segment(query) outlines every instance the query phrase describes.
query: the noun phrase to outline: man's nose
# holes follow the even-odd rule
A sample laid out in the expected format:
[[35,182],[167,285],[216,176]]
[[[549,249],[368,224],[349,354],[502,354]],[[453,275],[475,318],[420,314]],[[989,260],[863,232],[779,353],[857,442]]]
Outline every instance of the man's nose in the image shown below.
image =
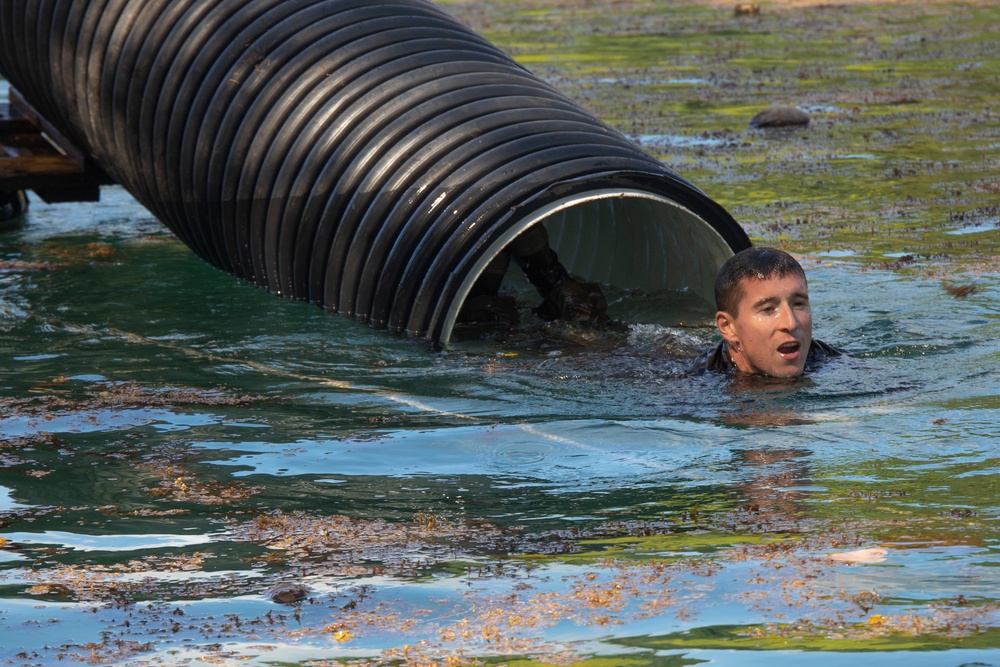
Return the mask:
[[795,308],[790,305],[786,305],[782,308],[781,323],[782,328],[789,331],[796,331],[801,325],[801,319]]

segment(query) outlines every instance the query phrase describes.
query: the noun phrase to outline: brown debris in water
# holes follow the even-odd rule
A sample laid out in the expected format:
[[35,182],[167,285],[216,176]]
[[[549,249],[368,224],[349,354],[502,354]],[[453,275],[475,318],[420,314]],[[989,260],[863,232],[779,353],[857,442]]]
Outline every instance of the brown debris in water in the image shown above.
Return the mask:
[[[106,637],[99,643],[93,642],[82,645],[67,645],[67,652],[64,657],[70,657],[79,662],[94,665],[107,665],[131,658],[137,655],[154,650],[155,642],[146,642],[128,641]],[[71,649],[80,649],[85,653],[73,653]]]
[[[721,513],[698,511],[700,532],[670,521],[615,522],[594,528],[527,534],[522,530],[422,513],[400,523],[335,515],[273,512],[245,520],[234,519],[217,539],[259,545],[276,556],[268,559],[246,554],[258,575],[250,578],[229,575],[185,580],[161,575],[174,572],[203,572],[211,554],[149,556],[114,565],[95,564],[25,568],[29,595],[54,601],[68,600],[114,607],[126,615],[119,636],[126,647],[140,647],[149,632],[185,633],[214,643],[225,639],[285,642],[321,638],[344,646],[373,634],[396,637],[399,643],[363,665],[473,665],[482,653],[543,656],[545,662],[570,664],[583,658],[543,639],[544,629],[568,621],[587,627],[605,628],[668,614],[687,622],[696,617],[703,597],[733,584],[720,576],[734,563],[750,578],[731,592],[733,599],[775,620],[793,610],[800,618],[790,623],[771,622],[747,631],[750,635],[805,640],[832,638],[851,640],[902,633],[966,636],[983,630],[982,614],[995,612],[995,606],[942,601],[930,615],[892,614],[898,608],[874,591],[845,592],[831,575],[837,568],[870,566],[861,558],[837,563],[828,554],[872,550],[872,531],[897,525],[912,530],[914,522],[842,522],[802,521],[799,531],[772,538],[759,532],[765,525],[777,531],[791,525],[757,504]],[[323,590],[311,584],[355,578],[421,577],[435,570],[469,582],[453,612],[439,615],[365,584]],[[249,595],[268,597],[276,606],[259,616],[195,616],[171,604],[170,600]],[[559,591],[547,590],[544,563],[561,561],[534,556],[533,544],[562,540],[564,551],[593,550],[576,571],[561,576]],[[714,551],[666,558],[639,555],[644,552],[683,549],[688,539],[725,528],[725,534],[744,536],[747,541]],[[507,590],[473,584],[480,579],[511,579]],[[601,558],[601,538],[617,536],[603,548],[614,557]],[[164,601],[158,605],[135,607],[138,600]],[[211,644],[197,647],[203,654],[214,651]],[[675,540],[676,549],[665,546],[664,538]]]
[[471,557],[472,553],[484,550],[505,553],[511,544],[502,530],[490,524],[472,524],[419,513],[408,523],[394,523],[379,519],[363,520],[342,515],[313,516],[303,512],[286,513],[275,511],[244,522],[231,525],[226,537],[234,541],[251,542],[283,554],[277,558],[288,566],[301,567],[310,570],[338,570],[352,575],[378,573],[396,575],[441,567],[453,561]]
[[[121,608],[128,606],[137,600],[166,594],[184,597],[184,592],[194,589],[196,593],[190,597],[197,597],[207,593],[204,582],[192,582],[180,583],[164,581],[156,576],[165,573],[200,571],[211,554],[197,552],[189,555],[147,556],[121,563],[108,564],[62,565],[27,570],[21,575],[32,583],[26,590],[26,594],[49,600],[98,603]],[[149,574],[143,578],[122,578],[133,574]]]
[[965,298],[977,292],[978,290],[977,286],[972,284],[956,285],[944,282],[942,286],[948,294],[957,298]]
[[[37,460],[24,456],[24,452],[33,452],[38,448],[47,448],[61,445],[61,439],[50,433],[40,433],[32,436],[19,436],[0,439],[0,469],[39,465]],[[24,470],[27,475],[35,477],[44,477],[53,471],[42,469]]]
[[[273,402],[281,399],[259,394],[232,394],[222,388],[201,389],[197,388],[168,386],[154,387],[135,381],[105,381],[87,384],[78,383],[61,375],[50,380],[36,384],[29,391],[36,395],[16,398],[0,397],[0,408],[9,416],[42,417],[60,412],[75,413],[132,407],[222,406],[237,407],[264,402]],[[87,398],[72,398],[82,392]]]
[[61,263],[66,264],[88,262],[97,260],[104,261],[110,260],[118,252],[110,245],[98,242],[92,242],[84,245],[65,245],[53,243],[48,243],[41,246],[40,251],[46,255],[54,257]]
[[205,479],[189,465],[197,459],[198,455],[183,447],[158,447],[144,456],[142,460],[131,463],[133,468],[157,478],[156,485],[145,488],[152,497],[173,502],[194,503],[209,506],[225,505],[242,502],[263,492],[264,486],[247,484],[241,481],[228,478],[224,481]]
[[237,482],[197,481],[192,474],[185,474],[170,480],[162,480],[157,486],[148,489],[149,493],[154,497],[167,499],[174,502],[197,503],[203,505],[223,505],[242,502],[264,491],[264,487],[247,485]]
[[12,271],[16,272],[23,271],[47,271],[56,269],[57,265],[50,262],[42,262],[15,260],[0,260],[0,272],[7,271]]
[[188,514],[192,511],[188,509],[177,508],[165,510],[157,510],[145,508],[134,510],[127,512],[122,512],[121,509],[115,506],[103,506],[96,508],[98,512],[113,516],[129,516],[149,518],[154,517],[162,517],[175,516]]
[[106,406],[115,407],[122,405],[135,406],[171,406],[188,405],[211,406],[241,406],[249,404],[277,400],[272,397],[256,394],[231,395],[221,388],[201,389],[169,386],[156,388],[146,386],[134,380],[124,382],[105,382],[92,385],[85,391]]

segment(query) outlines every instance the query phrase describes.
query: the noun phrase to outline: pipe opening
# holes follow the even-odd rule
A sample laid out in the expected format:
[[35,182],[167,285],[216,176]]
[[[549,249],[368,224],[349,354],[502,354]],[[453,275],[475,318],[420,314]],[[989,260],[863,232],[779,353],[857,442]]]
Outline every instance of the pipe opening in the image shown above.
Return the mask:
[[[547,233],[549,246],[573,278],[599,284],[608,299],[608,316],[620,322],[673,325],[681,322],[706,321],[714,314],[714,281],[719,268],[735,251],[711,223],[677,202],[656,193],[626,188],[610,188],[575,194],[556,200],[516,221],[485,250],[460,285],[443,321],[439,342],[448,345],[468,296],[478,289],[477,281],[488,276],[489,268],[535,225],[542,225]],[[515,262],[510,262],[498,291],[535,306],[543,299]]]

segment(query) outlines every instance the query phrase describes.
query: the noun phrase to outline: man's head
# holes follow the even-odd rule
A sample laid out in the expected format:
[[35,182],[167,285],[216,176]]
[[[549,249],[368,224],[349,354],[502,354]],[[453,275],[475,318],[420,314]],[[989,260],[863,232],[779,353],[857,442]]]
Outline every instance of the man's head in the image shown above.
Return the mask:
[[799,263],[787,253],[773,248],[752,247],[736,254],[724,264],[716,279],[715,292],[717,309],[716,322],[736,366],[741,371],[780,377],[794,377],[802,374],[812,338],[812,322],[805,274]]

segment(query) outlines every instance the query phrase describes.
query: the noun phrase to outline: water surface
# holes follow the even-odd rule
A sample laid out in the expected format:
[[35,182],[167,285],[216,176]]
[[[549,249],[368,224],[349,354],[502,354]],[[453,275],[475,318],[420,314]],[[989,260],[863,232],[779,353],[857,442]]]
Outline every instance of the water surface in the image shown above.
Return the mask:
[[[886,665],[999,664],[998,476],[1000,425],[996,172],[998,82],[993,3],[787,4],[740,20],[716,3],[519,3],[464,2],[448,7],[685,175],[732,211],[755,240],[798,252],[809,275],[817,337],[850,351],[799,382],[745,382],[684,372],[690,357],[715,339],[709,327],[636,325],[626,334],[597,336],[569,327],[530,326],[506,342],[468,340],[440,353],[240,282],[198,260],[123,191],[106,187],[98,204],[32,205],[28,218],[0,230],[0,662],[7,664],[210,665],[440,664],[837,665],[860,660]],[[764,133],[745,126],[756,111],[775,101],[799,104],[814,117],[809,129]],[[631,296],[612,294],[617,314],[643,309]]]
[[[981,276],[974,293],[958,299],[936,282],[806,259],[819,337],[851,351],[800,382],[745,383],[684,373],[687,356],[712,340],[711,329],[635,326],[628,336],[587,338],[563,327],[508,342],[465,342],[440,353],[248,285],[207,266],[169,235],[124,193],[111,187],[99,204],[45,205],[35,201],[25,223],[0,237],[2,401],[0,589],[5,658],[34,665],[94,653],[110,664],[173,664],[231,656],[254,663],[371,657],[472,655],[629,654],[644,662],[657,653],[723,664],[748,664],[740,646],[789,644],[802,650],[949,649],[962,661],[991,660],[1000,572],[997,554],[997,279]],[[280,582],[305,586],[304,600],[280,603],[266,596]]]

